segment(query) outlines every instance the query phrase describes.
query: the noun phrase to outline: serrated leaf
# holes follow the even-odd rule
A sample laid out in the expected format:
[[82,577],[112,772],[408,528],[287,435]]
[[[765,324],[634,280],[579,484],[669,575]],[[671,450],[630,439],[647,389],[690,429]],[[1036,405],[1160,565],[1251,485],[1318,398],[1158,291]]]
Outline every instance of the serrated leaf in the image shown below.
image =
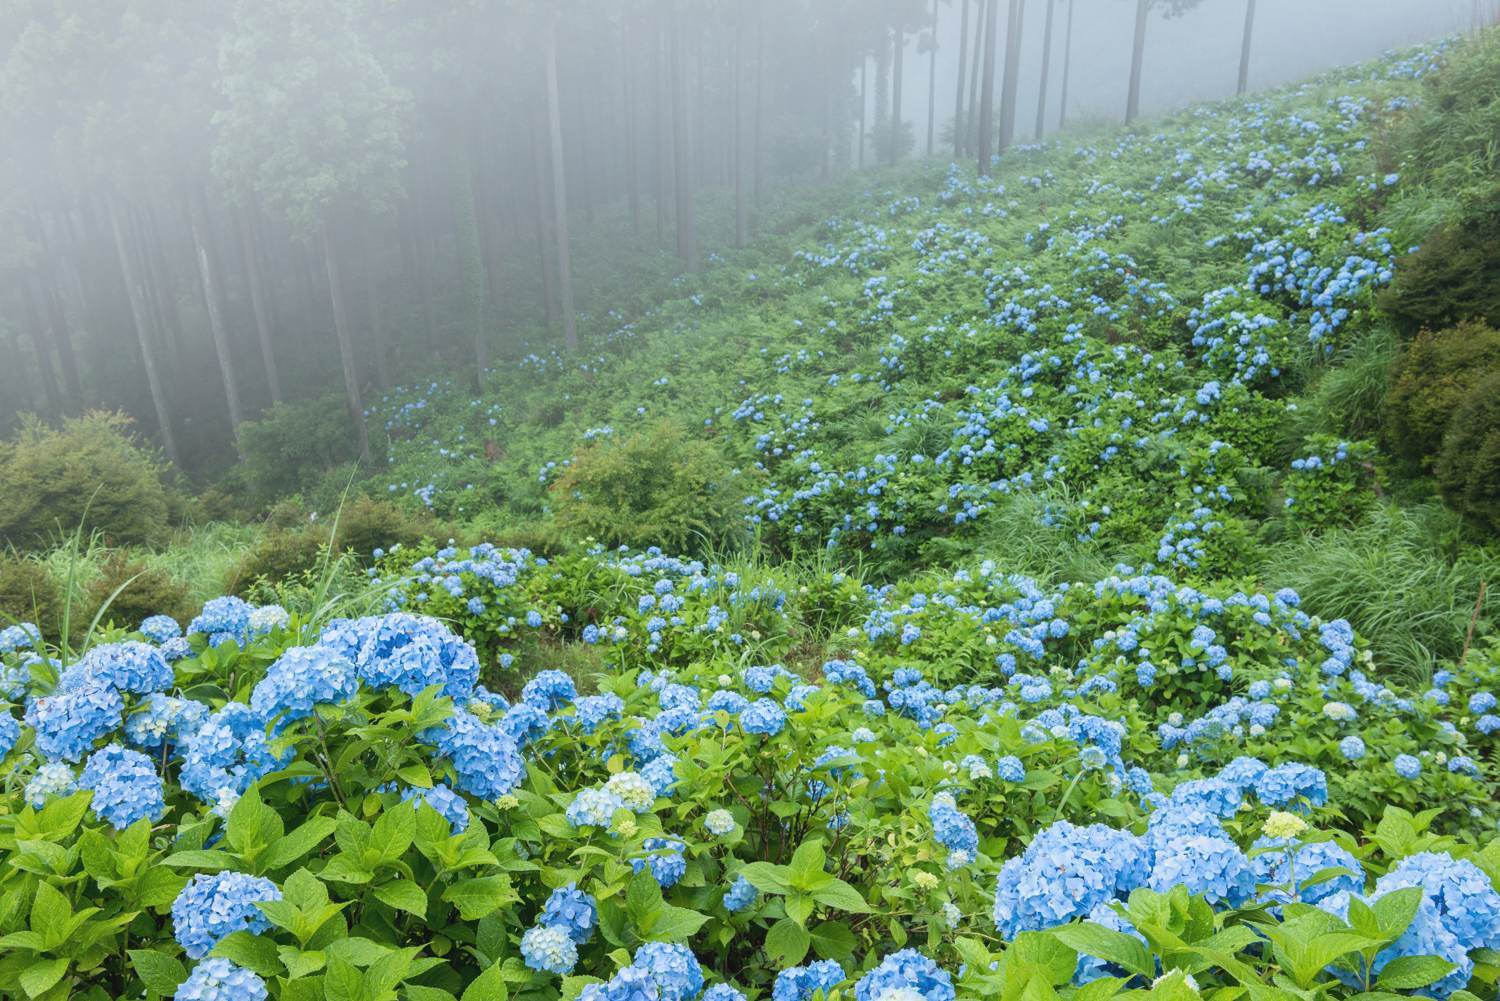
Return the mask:
[[463,992],[460,1001],[507,1001],[508,989],[500,965],[492,965],[482,972]]
[[425,917],[428,896],[415,883],[405,880],[397,880],[375,887],[373,892],[377,899],[391,907],[411,913],[419,917]]
[[454,883],[443,891],[440,898],[456,906],[463,921],[471,921],[486,917],[500,907],[519,901],[519,895],[514,891],[509,877],[501,874],[487,877],[466,879]]
[[171,997],[179,986],[186,980],[188,973],[182,962],[177,958],[158,951],[146,949],[129,950],[132,968],[147,989],[164,997]]
[[1392,959],[1382,970],[1376,982],[1378,988],[1386,990],[1410,990],[1425,987],[1440,980],[1457,968],[1455,964],[1436,956],[1403,956]]
[[813,898],[819,903],[849,913],[869,913],[870,909],[861,894],[851,885],[841,880],[830,877],[829,882],[812,893]]
[[264,872],[282,868],[299,860],[317,847],[335,830],[336,822],[330,817],[316,817],[307,821],[289,833],[275,841],[259,860],[259,866]]
[[1051,932],[1058,940],[1079,954],[1108,962],[1137,975],[1152,978],[1155,973],[1155,964],[1145,946],[1135,937],[1113,930],[1094,922],[1086,921],[1054,928]]
[[790,918],[783,918],[773,925],[766,936],[764,947],[768,955],[777,966],[788,967],[799,965],[810,948],[811,938],[807,930]]

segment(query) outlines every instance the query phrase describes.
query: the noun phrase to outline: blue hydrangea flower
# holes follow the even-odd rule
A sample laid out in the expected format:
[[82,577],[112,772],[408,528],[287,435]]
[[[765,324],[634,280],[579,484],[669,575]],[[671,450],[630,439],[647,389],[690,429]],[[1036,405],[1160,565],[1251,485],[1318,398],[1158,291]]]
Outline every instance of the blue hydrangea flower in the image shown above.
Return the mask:
[[255,904],[283,899],[281,892],[270,880],[241,873],[227,871],[209,875],[195,875],[179,894],[171,907],[175,937],[190,958],[201,959],[223,938],[236,931],[247,931],[258,936],[272,926]]
[[1417,778],[1423,768],[1420,759],[1410,754],[1399,754],[1393,762],[1394,771],[1402,778],[1410,780]]
[[562,975],[570,973],[578,962],[577,946],[565,928],[539,925],[527,930],[522,936],[520,950],[526,966],[535,970]]
[[578,890],[575,883],[569,883],[554,890],[544,905],[539,923],[563,929],[576,944],[582,945],[590,941],[597,923],[597,912],[594,899],[591,895]]
[[651,942],[640,946],[633,956],[632,967],[649,974],[656,984],[661,1001],[690,1001],[702,991],[704,980],[701,966],[687,946],[674,943]]
[[64,671],[58,682],[57,692],[74,691],[92,679],[109,685],[123,694],[143,695],[169,690],[175,681],[172,669],[154,646],[136,640],[95,646],[77,662]]
[[[1468,955],[1468,947],[1447,928],[1433,902],[1424,896],[1411,923],[1397,941],[1377,954],[1371,966],[1372,980],[1395,958],[1411,956],[1437,956],[1454,964],[1455,969],[1437,982],[1421,989],[1422,995],[1441,1000],[1467,985],[1473,973],[1473,964]],[[1321,900],[1316,906],[1347,921],[1351,893],[1340,891]],[[1332,967],[1328,971],[1352,988],[1363,986],[1347,971]],[[1361,900],[1371,905],[1381,895],[1377,893]]]
[[1256,782],[1256,793],[1261,802],[1269,806],[1293,805],[1300,808],[1303,804],[1293,801],[1304,800],[1314,808],[1326,805],[1328,796],[1326,776],[1321,770],[1299,763],[1287,763],[1265,771]]
[[557,670],[544,670],[531,679],[523,688],[521,697],[523,702],[536,706],[546,712],[553,712],[574,701],[577,697],[576,688],[572,678],[564,672]]
[[42,754],[51,759],[75,763],[90,752],[97,740],[117,729],[121,724],[125,701],[115,688],[101,680],[89,679],[75,688],[35,700],[25,711],[25,723],[35,731],[35,745]]
[[608,827],[616,811],[626,809],[625,805],[617,796],[602,789],[586,788],[577,793],[573,801],[565,811],[565,818],[576,827],[590,826],[597,827]]
[[266,1001],[268,994],[266,984],[257,974],[239,967],[224,958],[214,956],[198,964],[184,982],[177,987],[173,996],[178,1001]]
[[821,960],[802,967],[793,967],[778,974],[774,983],[772,997],[773,1001],[809,1001],[815,993],[821,991],[825,996],[847,979],[844,969],[835,960]]
[[278,733],[292,722],[312,716],[316,706],[341,704],[352,700],[358,692],[359,680],[354,664],[329,646],[290,647],[270,667],[252,691],[250,706],[256,714],[272,723],[273,732]]
[[912,992],[924,1001],[954,1001],[956,993],[950,976],[933,961],[912,949],[903,949],[885,957],[880,964],[868,972],[855,984],[855,1001],[880,1001],[892,991],[899,990]]
[[1020,932],[1045,929],[1086,915],[1102,902],[1121,897],[1146,884],[1153,867],[1147,845],[1129,833],[1102,825],[1078,827],[1061,820],[1040,832],[1022,855],[1008,860],[999,872],[993,915],[998,930],[1007,941]]
[[977,830],[972,820],[959,810],[952,795],[945,792],[935,794],[929,808],[929,819],[933,825],[935,839],[949,851],[948,868],[958,868],[972,862],[977,855],[979,842]]
[[0,759],[4,759],[20,738],[20,724],[8,710],[0,710]]
[[89,756],[78,781],[79,787],[93,791],[91,807],[99,817],[117,829],[123,829],[141,819],[159,820],[166,810],[162,781],[151,760],[139,752],[127,749],[118,744],[111,744]]
[[638,873],[648,869],[663,889],[669,888],[677,883],[686,873],[685,844],[676,838],[651,837],[643,840],[642,850],[647,853],[645,858],[631,858],[631,865],[634,872]]
[[786,726],[787,717],[781,706],[771,699],[761,698],[752,703],[741,712],[739,719],[741,727],[748,733],[776,736]]
[[576,699],[573,704],[574,718],[583,732],[592,735],[604,721],[622,718],[624,706],[623,701],[619,696],[612,693],[607,693],[602,695],[586,696]]
[[728,984],[720,983],[707,988],[703,993],[701,1001],[746,1001],[744,994]]
[[1366,755],[1366,747],[1364,742],[1360,737],[1352,735],[1342,739],[1338,746],[1339,752],[1346,761],[1359,761]]
[[241,703],[231,702],[212,715],[178,749],[184,763],[179,777],[182,788],[223,815],[254,781],[288,764],[292,756],[290,749],[279,757],[273,754],[266,732],[264,720],[249,707]]
[[170,616],[158,614],[150,616],[143,620],[137,631],[158,646],[174,638],[181,636],[182,631],[178,622]]
[[1224,838],[1199,835],[1191,835],[1174,839],[1157,850],[1148,885],[1158,893],[1167,893],[1175,886],[1184,884],[1192,895],[1204,897],[1211,904],[1239,907],[1252,898],[1255,891],[1255,877],[1248,860],[1234,843]]
[[480,799],[494,799],[513,791],[525,776],[525,764],[514,740],[498,725],[485,724],[466,710],[455,708],[450,718],[441,726],[422,733],[421,738],[430,742],[453,763],[459,790]]
[[760,892],[743,876],[738,876],[724,895],[723,904],[730,913],[735,913],[743,910],[753,905],[758,898]]
[[226,642],[233,641],[243,646],[247,642],[250,629],[250,620],[253,608],[244,600],[234,596],[222,596],[209,600],[203,607],[199,615],[190,622],[187,632],[188,636],[201,634],[208,636],[210,645],[217,647]]
[[180,744],[197,731],[210,715],[209,707],[196,701],[154,692],[125,719],[124,730],[126,738],[133,746],[150,749],[158,749],[164,746]]
[[27,803],[35,809],[41,809],[51,797],[69,794],[76,790],[75,774],[67,765],[60,762],[44,762],[38,768],[24,789],[24,796]]
[[522,701],[517,703],[506,710],[498,723],[499,728],[514,741],[518,748],[524,748],[531,742],[547,733],[550,723],[547,712],[536,704]]
[[441,686],[444,694],[461,703],[466,702],[473,694],[480,672],[478,657],[472,646],[436,619],[397,612],[385,615],[352,620],[336,620],[323,630],[319,643],[329,646],[354,663],[363,682],[377,689],[393,687],[409,695],[415,695],[432,686]]
[[1444,926],[1468,948],[1500,949],[1500,898],[1487,875],[1469,860],[1460,860],[1441,852],[1422,852],[1404,858],[1396,867],[1376,881],[1375,894],[1382,894],[1405,887],[1420,886],[1434,906]]
[[12,653],[37,648],[41,645],[41,634],[39,629],[34,623],[22,622],[0,628],[0,654]]
[[1006,755],[997,760],[995,774],[1001,779],[1008,782],[1017,783],[1023,782],[1026,777],[1026,771],[1023,763],[1020,758],[1013,755]]

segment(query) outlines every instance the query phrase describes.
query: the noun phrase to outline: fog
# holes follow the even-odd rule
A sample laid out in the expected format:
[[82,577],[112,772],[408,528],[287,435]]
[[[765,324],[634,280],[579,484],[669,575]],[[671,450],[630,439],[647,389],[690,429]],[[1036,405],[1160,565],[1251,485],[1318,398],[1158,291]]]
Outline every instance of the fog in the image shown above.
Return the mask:
[[[851,170],[885,168],[929,151],[951,158],[963,9],[971,10],[961,159],[977,166],[1034,137],[1048,9],[1054,16],[1045,128],[1055,132],[1062,116],[1064,52],[1072,123],[1124,118],[1133,76],[1141,115],[1236,93],[1246,0],[937,0],[936,63],[930,59],[934,0],[259,0],[184,5],[170,0],[10,0],[0,5],[0,351],[0,421],[12,427],[27,411],[54,420],[95,407],[125,411],[186,472],[210,476],[233,460],[241,426],[275,404],[332,398],[364,441],[364,400],[408,379],[485,371],[497,358],[587,352],[635,303],[636,275],[696,271],[767,226],[788,192],[846,183]],[[1253,91],[1495,18],[1500,0],[1258,0],[1247,82]],[[997,12],[992,74],[975,72],[983,7]],[[1005,23],[1021,15],[1015,48]],[[894,39],[906,39],[897,73]]]

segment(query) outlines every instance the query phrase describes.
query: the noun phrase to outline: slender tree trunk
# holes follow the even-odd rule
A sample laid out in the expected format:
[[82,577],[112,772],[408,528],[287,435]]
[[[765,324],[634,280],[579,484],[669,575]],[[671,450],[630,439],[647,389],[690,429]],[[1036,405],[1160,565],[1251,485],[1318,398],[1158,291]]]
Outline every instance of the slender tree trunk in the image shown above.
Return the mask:
[[1047,0],[1042,63],[1035,136],[1036,141],[1040,142],[1045,135],[1047,102],[1053,43],[1053,32],[1056,0]]
[[900,159],[904,134],[902,117],[903,77],[905,34],[903,26],[897,26],[893,33],[893,50],[891,128],[888,158],[889,163],[894,164]]
[[938,4],[939,0],[933,0],[931,27],[931,45],[929,70],[927,148],[925,153],[930,157],[934,154],[936,102],[937,93],[936,82],[938,51],[938,29],[939,23]]
[[17,403],[11,409],[11,415],[35,411],[37,407],[31,391],[31,382],[22,359],[21,342],[13,327],[0,325],[0,334],[5,338],[3,344],[7,357],[15,359],[15,363],[4,367],[7,399],[14,399]]
[[983,81],[980,95],[977,150],[979,176],[986,177],[990,174],[995,121],[994,108],[994,95],[998,8],[999,0],[985,0],[985,19],[983,53]]
[[688,272],[696,272],[700,265],[697,241],[693,179],[693,161],[687,96],[683,78],[684,74],[680,16],[676,3],[672,1],[671,12],[669,52],[676,188],[677,252]]
[[192,236],[200,282],[224,390],[231,428],[237,448],[243,457],[239,436],[243,417],[228,335],[223,316],[217,271],[210,249],[212,238],[200,197],[196,193],[188,197],[189,226]]
[[964,141],[965,153],[971,156],[975,155],[978,140],[979,106],[981,102],[981,71],[985,61],[984,56],[989,20],[992,5],[991,0],[976,0],[976,29],[972,47],[967,122]]
[[259,260],[250,227],[242,211],[236,210],[234,221],[239,237],[257,335],[271,400],[274,405],[283,401],[275,359],[271,331],[267,312]]
[[378,284],[376,280],[376,249],[378,242],[371,233],[371,239],[365,250],[361,271],[369,338],[368,348],[372,356],[376,377],[377,388],[383,391],[389,390],[391,383],[388,361],[383,308],[381,304]]
[[629,16],[624,16],[621,22],[621,72],[624,110],[623,123],[627,194],[633,233],[639,234],[641,226],[641,211],[639,195],[639,175],[638,152],[636,137],[636,100]]
[[1069,93],[1074,17],[1075,10],[1078,0],[1066,0],[1068,11],[1064,39],[1064,55],[1063,72],[1061,85],[1059,125],[1060,130],[1066,127]]
[[125,284],[138,344],[141,353],[164,450],[169,460],[180,468],[180,459],[148,325],[144,288],[131,253],[127,246],[116,200],[112,196],[108,201],[108,209],[113,236],[122,276]]
[[1009,6],[999,146],[1001,153],[1009,149],[1013,143],[1016,130],[1019,81],[1019,67],[1024,26],[1024,14],[1025,0],[1010,0]]
[[969,44],[968,46],[970,0],[961,0],[961,17],[959,37],[959,55],[953,129],[954,159],[961,159],[964,150],[965,85],[968,66]]
[[329,233],[328,223],[325,219],[320,226],[320,237],[349,411],[356,431],[360,461],[369,465],[371,456],[352,337],[341,284],[340,270]]
[[858,122],[858,139],[857,162],[859,168],[863,169],[865,165],[865,150],[867,131],[868,73],[868,59],[862,55],[860,67],[859,101]]
[[534,126],[532,144],[536,215],[536,233],[542,288],[545,326],[549,332],[557,331],[561,321],[557,300],[554,269],[556,260],[552,194],[549,181],[550,163],[550,140],[546,126],[539,122]]
[[1244,95],[1248,89],[1249,73],[1257,0],[1247,0],[1238,76],[1237,95]]
[[748,236],[748,193],[744,165],[745,154],[743,109],[744,101],[742,82],[744,74],[742,44],[745,33],[744,17],[742,11],[737,19],[732,46],[732,85],[731,89],[733,106],[730,117],[732,130],[732,168],[735,202],[736,247],[744,247]]
[[572,288],[565,171],[563,160],[563,139],[561,127],[557,75],[557,39],[555,19],[549,26],[545,59],[545,83],[551,165],[552,205],[557,248],[557,275],[565,349],[571,353],[578,349],[578,338]]
[[762,145],[763,123],[763,105],[766,49],[765,44],[765,18],[760,5],[756,4],[756,29],[756,77],[754,119],[754,133],[752,145],[752,163],[754,182],[755,204],[758,208],[762,204],[763,190],[763,149]]
[[652,33],[653,65],[653,90],[656,98],[651,103],[653,111],[653,160],[654,166],[657,238],[658,245],[665,245],[670,202],[673,190],[671,182],[672,162],[670,76],[667,67],[666,31],[663,10],[658,7]]
[[1137,6],[1133,38],[1131,67],[1128,88],[1126,116],[1125,121],[1127,125],[1135,121],[1139,114],[1140,96],[1143,71],[1144,51],[1150,0],[1137,0]]
[[67,401],[70,406],[79,407],[85,405],[77,358],[73,343],[73,332],[69,324],[63,300],[62,271],[49,234],[46,221],[39,207],[34,205],[32,217],[33,232],[42,252],[42,260],[46,266],[37,276],[40,287],[41,300],[45,306],[60,364]]
[[21,280],[21,291],[25,306],[27,332],[32,344],[36,359],[39,379],[42,386],[47,412],[46,416],[52,417],[61,414],[63,409],[49,345],[50,333],[39,305],[39,284],[31,274]]
[[890,130],[892,117],[890,105],[891,85],[891,46],[888,39],[882,35],[881,44],[876,47],[875,60],[875,86],[874,109],[875,132],[874,145],[881,147],[871,150],[877,161],[888,160],[890,147],[889,135],[881,136],[882,128]]
[[139,247],[146,262],[147,291],[157,317],[156,330],[160,336],[160,346],[171,353],[163,362],[169,370],[176,367],[177,353],[188,346],[170,276],[171,271],[166,262],[164,241],[160,220],[148,195],[137,216],[136,229]]
[[473,347],[478,379],[482,380],[483,373],[490,365],[489,341],[485,313],[485,304],[488,294],[478,222],[472,165],[465,150],[454,157],[452,189],[455,248],[459,259],[461,294],[464,323]]

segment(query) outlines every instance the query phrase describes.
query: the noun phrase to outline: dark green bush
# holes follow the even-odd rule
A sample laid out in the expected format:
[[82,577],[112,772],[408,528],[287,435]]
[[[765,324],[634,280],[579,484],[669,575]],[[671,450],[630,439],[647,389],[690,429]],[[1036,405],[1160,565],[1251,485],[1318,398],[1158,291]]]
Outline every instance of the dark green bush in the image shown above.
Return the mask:
[[0,553],[0,629],[16,621],[32,622],[39,626],[45,639],[57,640],[64,604],[61,590],[44,565],[14,554]]
[[38,547],[81,528],[86,536],[98,531],[112,542],[126,544],[154,544],[166,539],[174,500],[164,478],[168,470],[162,461],[129,433],[129,419],[119,413],[91,412],[54,428],[35,418],[27,418],[13,440],[0,445],[0,539],[18,547]]
[[372,563],[372,553],[376,548],[389,550],[398,545],[410,548],[425,539],[446,541],[450,534],[440,522],[424,512],[414,512],[383,499],[361,496],[347,501],[338,515],[336,546],[338,552],[350,551],[364,564]]
[[1474,386],[1455,411],[1437,464],[1436,477],[1440,491],[1448,504],[1493,531],[1500,532],[1500,370],[1495,370]]
[[1401,259],[1392,285],[1380,298],[1380,306],[1408,339],[1424,329],[1448,327],[1468,319],[1480,319],[1491,325],[1500,326],[1500,283],[1493,278],[1500,268],[1500,210],[1491,207],[1429,233],[1417,251]]
[[1480,323],[1466,322],[1447,330],[1424,332],[1407,347],[1394,366],[1385,403],[1384,446],[1411,469],[1431,469],[1436,462],[1452,417],[1463,401],[1473,395],[1476,385],[1491,372],[1500,371],[1500,332]]
[[148,615],[167,614],[185,626],[195,612],[188,588],[164,569],[150,567],[123,551],[118,550],[110,554],[101,567],[101,573],[87,585],[85,603],[80,625],[85,627],[102,608],[101,624],[112,622],[126,628],[135,629]]
[[226,584],[226,591],[243,596],[257,580],[279,581],[310,571],[321,564],[328,537],[326,532],[307,529],[273,528],[267,532],[255,546],[244,553],[234,567]]
[[314,483],[327,470],[357,458],[357,443],[343,395],[329,394],[313,400],[275,405],[258,420],[242,423],[240,431],[245,458],[235,475],[254,503],[262,506],[278,498],[297,492]]
[[663,420],[622,440],[607,438],[585,445],[551,488],[555,516],[564,531],[576,538],[590,537],[607,545],[659,546],[670,552],[700,551],[726,541],[733,532],[743,493],[720,449],[712,441],[690,436],[678,423]]

